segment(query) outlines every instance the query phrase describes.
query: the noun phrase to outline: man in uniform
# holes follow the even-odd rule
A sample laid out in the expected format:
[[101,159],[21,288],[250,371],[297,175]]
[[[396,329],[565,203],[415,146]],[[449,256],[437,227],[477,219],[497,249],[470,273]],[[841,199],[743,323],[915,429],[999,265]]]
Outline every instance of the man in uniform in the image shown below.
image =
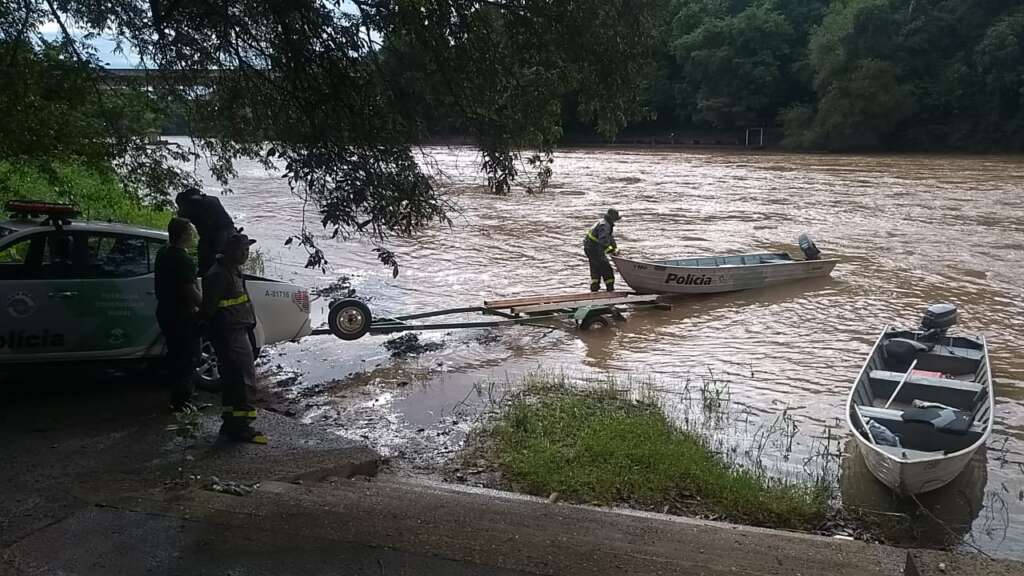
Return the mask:
[[216,197],[207,195],[196,188],[188,188],[176,196],[175,201],[179,208],[178,215],[191,221],[197,230],[199,238],[197,249],[199,262],[198,271],[200,276],[204,276],[213,264],[217,255],[221,252],[224,242],[228,236],[235,232],[234,222]]
[[249,247],[255,241],[240,233],[233,233],[225,240],[222,252],[203,279],[203,296],[200,318],[209,323],[208,334],[217,355],[222,381],[223,422],[220,433],[232,440],[266,445],[267,438],[251,426],[257,412],[247,401],[247,388],[255,384],[255,366],[256,350],[254,333],[256,318],[243,277],[242,267],[249,257]]
[[615,275],[608,258],[608,254],[614,254],[618,251],[613,233],[615,223],[621,219],[617,209],[610,208],[601,220],[596,223],[587,233],[584,242],[584,250],[589,262],[591,282],[590,287],[591,292],[598,292],[603,279],[608,292],[614,291]]
[[157,320],[166,342],[166,374],[170,381],[172,392],[171,404],[174,410],[181,410],[186,406],[194,392],[195,363],[199,353],[200,344],[199,333],[195,326],[195,313],[202,300],[196,282],[196,265],[187,250],[192,241],[192,224],[185,218],[172,218],[168,225],[169,243],[159,250],[155,259],[155,293],[157,300]]

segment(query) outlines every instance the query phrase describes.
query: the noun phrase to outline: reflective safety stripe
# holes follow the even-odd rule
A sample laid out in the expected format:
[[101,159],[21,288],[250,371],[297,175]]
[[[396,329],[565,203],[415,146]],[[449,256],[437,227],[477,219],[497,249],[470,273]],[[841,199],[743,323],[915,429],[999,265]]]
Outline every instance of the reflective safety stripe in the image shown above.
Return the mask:
[[218,302],[218,308],[224,308],[246,303],[249,302],[249,297],[247,294],[243,294],[235,298],[223,299]]
[[237,410],[232,407],[224,406],[222,412],[222,416],[234,417],[239,418],[257,418],[257,409],[247,410]]
[[615,251],[615,246],[611,245],[609,245],[605,250],[605,254],[610,253]]
[[599,242],[598,238],[594,235],[592,230],[588,230],[586,237],[594,242]]

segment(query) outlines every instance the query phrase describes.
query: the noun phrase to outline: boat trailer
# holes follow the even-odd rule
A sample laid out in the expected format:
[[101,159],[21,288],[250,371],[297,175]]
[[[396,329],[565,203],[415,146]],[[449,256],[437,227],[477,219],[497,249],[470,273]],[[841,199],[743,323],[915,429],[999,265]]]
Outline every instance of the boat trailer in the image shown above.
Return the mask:
[[[579,329],[592,330],[610,326],[613,320],[626,320],[622,312],[654,309],[669,310],[672,306],[659,300],[658,295],[641,295],[631,292],[588,293],[525,297],[513,299],[485,301],[482,306],[454,308],[393,317],[375,318],[366,303],[354,298],[341,299],[330,305],[327,328],[313,330],[312,335],[332,334],[343,340],[356,340],[367,334],[380,335],[403,332],[496,327],[518,325],[535,325],[540,322],[571,319]],[[446,316],[479,313],[496,319],[475,321],[419,323],[414,321]]]

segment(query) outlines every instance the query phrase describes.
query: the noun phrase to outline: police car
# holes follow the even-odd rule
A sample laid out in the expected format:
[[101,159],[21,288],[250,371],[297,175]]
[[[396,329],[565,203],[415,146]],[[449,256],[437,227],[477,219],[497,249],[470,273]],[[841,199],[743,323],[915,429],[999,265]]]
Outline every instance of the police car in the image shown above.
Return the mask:
[[[155,317],[154,266],[157,251],[168,242],[166,232],[119,224],[75,220],[79,212],[71,205],[26,201],[11,201],[4,206],[11,218],[0,222],[0,367],[7,365],[92,361],[151,360],[162,356],[165,348]],[[296,285],[247,275],[247,285],[257,316],[256,339],[259,346],[302,338],[311,333],[308,292]],[[205,346],[200,375],[205,380],[218,380],[215,358],[209,346]]]

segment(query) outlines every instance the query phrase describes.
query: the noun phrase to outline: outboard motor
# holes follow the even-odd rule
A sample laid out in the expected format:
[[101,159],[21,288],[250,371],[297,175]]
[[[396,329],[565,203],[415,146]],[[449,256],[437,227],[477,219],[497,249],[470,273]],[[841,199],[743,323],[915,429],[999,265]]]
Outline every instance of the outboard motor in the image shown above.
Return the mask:
[[956,306],[949,304],[934,304],[927,309],[921,323],[921,335],[913,339],[905,338],[893,338],[886,342],[884,346],[885,357],[890,370],[899,371],[906,371],[919,353],[928,352],[945,337],[947,330],[956,324],[958,319],[958,312]]
[[958,309],[954,305],[945,303],[930,305],[923,316],[921,323],[921,329],[923,333],[917,340],[928,342],[937,342],[946,335],[947,330],[957,324],[958,318]]
[[813,241],[806,233],[802,233],[798,239],[799,246],[804,255],[806,260],[819,260],[821,252],[816,246]]

